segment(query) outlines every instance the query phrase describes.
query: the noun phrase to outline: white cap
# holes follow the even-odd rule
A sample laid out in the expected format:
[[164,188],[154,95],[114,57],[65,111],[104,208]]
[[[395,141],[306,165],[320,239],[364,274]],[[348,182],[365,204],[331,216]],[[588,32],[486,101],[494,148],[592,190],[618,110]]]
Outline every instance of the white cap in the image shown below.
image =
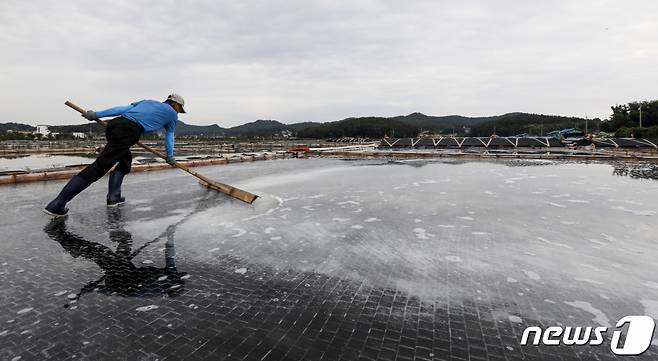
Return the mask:
[[184,109],[184,100],[182,96],[176,93],[171,93],[166,99],[177,103],[181,105],[182,111],[182,113],[186,113],[186,111]]

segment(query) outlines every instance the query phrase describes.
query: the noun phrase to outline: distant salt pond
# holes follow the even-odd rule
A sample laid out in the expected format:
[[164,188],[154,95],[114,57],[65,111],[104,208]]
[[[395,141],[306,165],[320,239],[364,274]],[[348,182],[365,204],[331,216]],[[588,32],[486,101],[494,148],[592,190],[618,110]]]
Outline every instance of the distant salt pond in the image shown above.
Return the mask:
[[87,157],[80,155],[61,155],[33,154],[35,155],[15,156],[10,156],[0,157],[0,171],[27,170],[50,168],[58,168],[70,165],[89,164],[93,162],[94,158]]
[[[84,155],[85,154],[62,155],[38,154],[31,155],[9,156],[0,156],[0,172],[13,171],[26,171],[39,169],[60,168],[67,166],[90,164],[95,160],[96,154]],[[186,155],[182,154],[176,156],[177,160],[194,159],[201,159],[211,157],[209,154],[204,154]],[[133,163],[153,160],[158,161],[155,156],[150,155],[144,156],[140,156],[133,153]]]

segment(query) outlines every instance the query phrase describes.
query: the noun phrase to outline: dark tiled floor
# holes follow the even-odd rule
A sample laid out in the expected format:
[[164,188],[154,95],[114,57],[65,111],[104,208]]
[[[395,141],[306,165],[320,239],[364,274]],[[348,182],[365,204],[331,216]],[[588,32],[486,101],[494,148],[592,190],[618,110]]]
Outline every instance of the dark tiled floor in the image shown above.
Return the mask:
[[[539,360],[621,360],[609,350],[609,334],[603,346],[520,346],[520,337],[526,326],[597,326],[597,310],[602,309],[612,325],[623,315],[644,313],[638,301],[653,295],[615,296],[605,284],[580,283],[557,270],[548,276],[545,268],[540,281],[530,266],[479,248],[482,244],[502,247],[517,240],[498,237],[493,225],[481,224],[495,236],[481,241],[470,232],[459,233],[461,245],[440,244],[441,259],[460,250],[463,261],[426,260],[418,255],[433,253],[437,242],[452,235],[426,226],[432,244],[423,243],[426,233],[402,229],[405,225],[380,225],[369,234],[357,227],[328,243],[321,242],[304,227],[294,225],[308,218],[326,223],[336,217],[385,218],[387,213],[406,214],[398,208],[367,198],[350,203],[340,196],[321,216],[311,212],[319,208],[317,192],[333,190],[328,185],[309,190],[304,198],[292,199],[290,190],[271,189],[282,200],[255,208],[253,221],[213,224],[210,219],[226,222],[244,206],[206,191],[176,174],[171,179],[162,174],[132,176],[129,188],[141,190],[121,209],[107,210],[102,206],[103,184],[90,190],[85,197],[72,203],[72,213],[68,220],[50,222],[33,204],[42,204],[62,183],[13,187],[11,195],[3,192],[3,203],[9,205],[0,224],[5,238],[0,248],[0,359],[175,360]],[[307,247],[285,251],[262,251],[266,240],[277,243],[274,227],[286,229],[284,250],[303,243]],[[234,181],[260,172],[256,166],[243,166],[216,177]],[[286,177],[285,171],[298,172],[296,163],[288,161],[273,164],[270,175]],[[470,251],[489,252],[494,268],[469,261]],[[373,246],[369,241],[381,239],[381,247],[392,247],[382,234],[393,237],[399,253]],[[166,195],[147,185],[157,183],[170,190],[182,182],[186,187]],[[595,250],[581,256],[588,264],[607,256]],[[396,258],[381,261],[384,253],[418,260],[410,265]],[[654,347],[637,359],[650,360],[658,358]],[[412,229],[422,210],[416,209],[409,222]],[[331,162],[314,165],[319,168],[344,165]],[[541,245],[523,248],[539,254]],[[576,300],[597,306],[592,312]],[[404,249],[417,249],[413,255],[402,254]],[[411,235],[400,241],[396,233]]]

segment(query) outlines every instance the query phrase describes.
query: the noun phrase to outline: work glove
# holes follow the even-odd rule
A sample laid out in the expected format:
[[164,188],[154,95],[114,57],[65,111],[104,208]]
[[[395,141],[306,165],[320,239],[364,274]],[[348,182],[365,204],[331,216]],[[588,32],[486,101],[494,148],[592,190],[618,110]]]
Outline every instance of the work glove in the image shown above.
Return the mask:
[[96,115],[96,112],[92,110],[87,110],[89,111],[84,112],[81,116],[85,118],[90,121],[94,121],[99,119],[98,118]]
[[174,158],[173,155],[171,156],[167,156],[166,161],[166,162],[172,166],[176,165],[174,164],[176,163]]

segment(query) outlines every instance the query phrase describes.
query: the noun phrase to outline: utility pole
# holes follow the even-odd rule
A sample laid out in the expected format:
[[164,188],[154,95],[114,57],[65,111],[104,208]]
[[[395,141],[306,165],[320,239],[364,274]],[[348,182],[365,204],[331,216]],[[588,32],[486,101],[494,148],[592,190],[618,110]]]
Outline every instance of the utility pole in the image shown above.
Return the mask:
[[543,118],[541,119],[540,130],[540,136],[543,137]]
[[640,104],[639,107],[639,127],[642,128],[642,104]]
[[585,135],[589,134],[588,133],[588,117],[586,113],[585,118]]

